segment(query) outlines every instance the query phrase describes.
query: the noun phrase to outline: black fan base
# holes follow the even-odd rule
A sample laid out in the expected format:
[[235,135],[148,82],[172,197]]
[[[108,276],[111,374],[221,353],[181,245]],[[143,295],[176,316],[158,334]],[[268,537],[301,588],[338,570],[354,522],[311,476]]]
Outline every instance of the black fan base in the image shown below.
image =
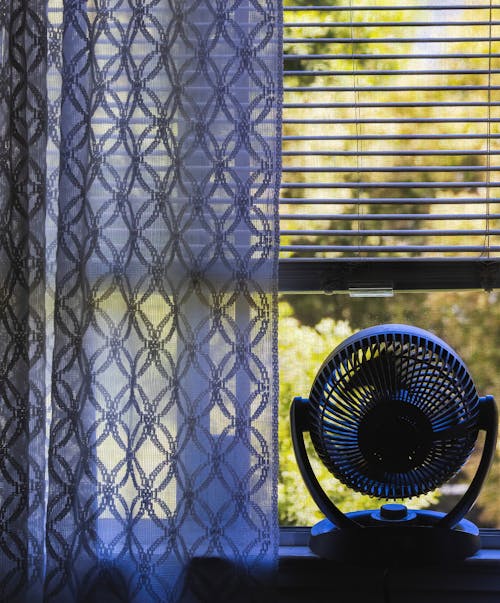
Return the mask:
[[312,551],[321,558],[349,563],[360,563],[381,566],[399,566],[411,563],[420,565],[451,563],[464,560],[477,552],[481,546],[478,528],[470,521],[463,519],[453,528],[440,527],[436,525],[445,514],[429,511],[411,511],[406,519],[400,520],[382,520],[378,511],[360,511],[346,514],[358,523],[360,527],[340,529],[327,519],[320,522],[312,528],[309,545]]

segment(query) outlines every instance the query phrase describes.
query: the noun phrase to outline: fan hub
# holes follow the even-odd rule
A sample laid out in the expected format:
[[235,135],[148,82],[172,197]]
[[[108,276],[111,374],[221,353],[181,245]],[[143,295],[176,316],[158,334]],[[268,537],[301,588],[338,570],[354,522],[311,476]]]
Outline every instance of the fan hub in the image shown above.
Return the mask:
[[360,422],[358,430],[358,444],[361,452],[367,464],[367,474],[379,478],[382,474],[406,472],[420,465],[429,453],[432,442],[432,427],[430,421],[420,409],[408,403],[399,401],[391,401],[378,403],[368,411]]

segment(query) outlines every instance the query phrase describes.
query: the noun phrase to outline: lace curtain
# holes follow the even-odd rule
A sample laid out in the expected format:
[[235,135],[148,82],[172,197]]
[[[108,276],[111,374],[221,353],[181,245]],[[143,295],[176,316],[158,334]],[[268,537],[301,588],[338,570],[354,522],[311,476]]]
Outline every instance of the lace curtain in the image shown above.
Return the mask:
[[185,567],[193,557],[229,559],[250,576],[274,567],[277,553],[276,446],[277,397],[276,298],[277,279],[281,38],[281,3],[260,0],[97,0],[4,0],[0,2],[1,69],[0,76],[0,600],[5,601],[93,601],[168,602],[180,599]]

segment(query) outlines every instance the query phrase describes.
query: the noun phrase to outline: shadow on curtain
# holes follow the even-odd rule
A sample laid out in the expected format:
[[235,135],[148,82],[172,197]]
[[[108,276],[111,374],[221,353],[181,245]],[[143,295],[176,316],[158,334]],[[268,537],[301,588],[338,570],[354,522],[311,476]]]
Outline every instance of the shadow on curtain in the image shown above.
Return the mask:
[[78,0],[11,0],[0,13],[1,68],[0,105],[0,431],[0,599],[7,601],[87,601],[174,602],[181,597],[184,571],[191,558],[223,558],[243,581],[273,570],[277,557],[277,353],[276,310],[278,234],[277,201],[280,176],[281,6],[264,0],[98,0],[86,3]]

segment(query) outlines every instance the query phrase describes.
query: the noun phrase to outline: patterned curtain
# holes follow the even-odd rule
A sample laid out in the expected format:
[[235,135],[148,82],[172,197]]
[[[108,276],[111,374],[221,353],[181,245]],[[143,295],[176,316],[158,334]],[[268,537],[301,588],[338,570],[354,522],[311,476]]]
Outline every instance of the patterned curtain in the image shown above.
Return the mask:
[[190,560],[220,558],[250,577],[273,569],[277,555],[276,447],[277,362],[276,304],[278,240],[277,199],[280,175],[281,5],[263,0],[0,0],[0,600],[5,602],[76,601],[170,602],[190,599],[183,581]]

